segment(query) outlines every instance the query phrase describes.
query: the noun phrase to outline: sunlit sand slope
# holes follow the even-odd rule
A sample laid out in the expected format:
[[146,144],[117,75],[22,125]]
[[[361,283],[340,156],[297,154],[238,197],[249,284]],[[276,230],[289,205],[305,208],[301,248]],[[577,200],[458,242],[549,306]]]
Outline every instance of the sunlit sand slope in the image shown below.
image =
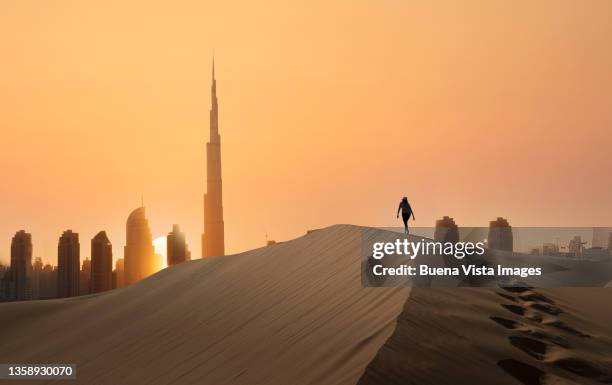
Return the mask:
[[103,294],[59,300],[0,304],[0,363],[76,363],[78,380],[67,382],[73,384],[280,384],[356,384],[369,362],[394,331],[396,321],[409,295],[409,289],[361,289],[360,258],[361,235],[394,237],[384,232],[345,225],[338,225],[312,232],[298,239],[237,255],[197,260],[167,269],[135,285]]

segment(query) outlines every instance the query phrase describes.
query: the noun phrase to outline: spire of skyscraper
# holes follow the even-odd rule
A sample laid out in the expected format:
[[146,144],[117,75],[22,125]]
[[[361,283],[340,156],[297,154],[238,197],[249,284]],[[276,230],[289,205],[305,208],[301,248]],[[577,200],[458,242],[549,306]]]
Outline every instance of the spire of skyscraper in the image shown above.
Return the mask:
[[209,141],[206,145],[206,163],[207,175],[206,192],[204,196],[204,232],[202,235],[202,257],[224,255],[224,228],[222,198],[221,155],[220,135],[218,129],[218,104],[216,92],[216,85],[214,59],[213,55],[212,68],[211,100]]

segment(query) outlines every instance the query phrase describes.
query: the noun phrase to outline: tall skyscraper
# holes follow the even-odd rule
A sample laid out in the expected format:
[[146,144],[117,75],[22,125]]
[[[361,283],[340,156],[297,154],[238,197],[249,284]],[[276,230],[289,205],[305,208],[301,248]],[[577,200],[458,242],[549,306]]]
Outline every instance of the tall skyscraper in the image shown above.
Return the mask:
[[124,260],[125,259],[121,258],[116,261],[115,268],[115,283],[114,288],[121,288],[125,286],[125,275],[124,264]]
[[124,248],[125,272],[125,284],[126,286],[137,282],[158,271],[162,261],[157,261],[158,256],[155,254],[152,242],[152,237],[144,207],[139,207],[132,212],[129,216],[126,225],[126,244]]
[[78,233],[75,233],[70,230],[66,230],[59,239],[58,248],[58,271],[57,275],[58,281],[58,298],[77,296],[80,294],[80,246]]
[[5,296],[10,300],[21,300],[30,299],[31,293],[30,282],[30,278],[32,270],[32,247],[31,234],[20,229],[13,237],[11,243],[11,263],[4,277],[4,286]]
[[166,241],[167,249],[167,265],[170,266],[190,260],[191,255],[186,242],[185,237],[185,233],[181,232],[178,224],[174,224],[172,231],[167,236],[167,243]]
[[8,271],[8,267],[0,263],[0,302],[7,300],[6,285],[8,277],[5,280],[5,275],[6,275]]
[[221,155],[221,141],[218,126],[218,103],[216,93],[216,84],[214,62],[213,58],[212,73],[211,100],[212,105],[210,112],[210,136],[209,141],[206,145],[207,169],[207,190],[204,196],[204,232],[202,235],[202,257],[224,255],[224,228],[222,198]]
[[435,241],[444,243],[447,242],[455,243],[459,242],[459,234],[458,227],[455,222],[454,219],[448,216],[445,216],[441,219],[436,221],[436,225],[435,229],[434,238]]
[[593,237],[591,245],[592,247],[596,247],[607,248],[610,235],[612,232],[612,228],[608,227],[593,227]]
[[492,249],[508,251],[513,252],[513,235],[512,228],[507,220],[499,216],[495,221],[490,221],[489,231],[487,239],[488,243],[488,248]]
[[100,231],[91,241],[91,292],[96,293],[106,291],[112,289],[112,246],[105,232],[106,231]]
[[31,293],[31,299],[40,299],[41,295],[41,285],[43,270],[44,264],[43,266],[42,258],[37,257],[32,265],[32,272],[30,281]]

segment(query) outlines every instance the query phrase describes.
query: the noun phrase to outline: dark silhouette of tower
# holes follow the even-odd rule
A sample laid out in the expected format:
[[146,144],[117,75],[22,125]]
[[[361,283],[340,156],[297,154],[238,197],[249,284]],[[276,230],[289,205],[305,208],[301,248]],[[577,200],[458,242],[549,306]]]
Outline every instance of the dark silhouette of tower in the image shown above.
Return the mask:
[[222,198],[221,155],[221,141],[218,128],[218,105],[216,93],[216,83],[213,58],[212,73],[211,100],[212,105],[210,112],[210,136],[209,141],[206,145],[207,167],[207,188],[204,198],[204,232],[202,235],[202,257],[224,255],[224,228]]
[[488,237],[488,248],[492,249],[508,251],[513,251],[513,237],[512,228],[507,220],[499,216],[495,221],[490,222]]
[[32,270],[32,247],[31,234],[20,229],[13,237],[11,243],[11,262],[9,267],[5,274],[3,283],[4,287],[5,297],[10,300],[25,300],[31,298],[31,292],[30,281]]
[[445,216],[441,219],[436,221],[436,226],[434,236],[434,241],[443,243],[448,242],[455,243],[459,242],[459,233],[458,228],[453,218],[447,217],[449,216]]
[[9,268],[7,266],[3,265],[0,262],[0,302],[1,302],[8,299],[7,294],[8,276],[8,272]]
[[41,257],[36,257],[32,265],[32,273],[30,277],[31,299],[40,299],[41,295],[41,291],[42,289],[41,285],[43,270],[44,266]]
[[58,271],[57,275],[58,281],[58,298],[77,296],[80,294],[80,246],[78,233],[75,233],[70,230],[66,230],[59,239],[58,248]]
[[90,294],[91,276],[91,261],[88,257],[82,261],[82,264],[80,274],[80,295]]
[[115,273],[115,280],[113,288],[121,288],[125,286],[125,279],[124,260],[125,259],[121,258],[116,261],[115,266],[114,275]]
[[139,207],[133,211],[129,216],[126,225],[126,244],[124,249],[125,269],[125,284],[126,286],[139,281],[158,271],[160,266],[160,261],[156,261],[157,256],[154,251],[151,233],[145,213],[145,207]]
[[112,246],[105,231],[100,231],[91,241],[91,292],[96,293],[106,291],[112,289]]
[[181,232],[178,224],[174,224],[172,231],[167,236],[167,265],[170,266],[190,260],[190,252],[186,243],[185,234]]

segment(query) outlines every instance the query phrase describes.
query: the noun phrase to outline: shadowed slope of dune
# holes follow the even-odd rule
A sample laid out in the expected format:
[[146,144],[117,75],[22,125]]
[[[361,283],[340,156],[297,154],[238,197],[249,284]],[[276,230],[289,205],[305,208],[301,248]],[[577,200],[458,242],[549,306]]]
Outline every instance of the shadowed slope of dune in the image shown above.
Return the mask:
[[409,295],[409,289],[389,288],[361,289],[359,249],[362,235],[393,238],[394,234],[346,225],[338,225],[312,232],[298,239],[236,255],[197,260],[172,267],[129,287],[97,295],[58,300],[0,304],[0,363],[76,363],[78,383],[90,384],[356,384],[367,365],[394,330],[396,319]]
[[358,385],[431,384],[523,384],[527,385],[566,384],[612,384],[612,290],[605,288],[562,288],[551,289],[513,288],[438,288],[434,289],[414,288],[397,323],[396,330],[369,365]]

